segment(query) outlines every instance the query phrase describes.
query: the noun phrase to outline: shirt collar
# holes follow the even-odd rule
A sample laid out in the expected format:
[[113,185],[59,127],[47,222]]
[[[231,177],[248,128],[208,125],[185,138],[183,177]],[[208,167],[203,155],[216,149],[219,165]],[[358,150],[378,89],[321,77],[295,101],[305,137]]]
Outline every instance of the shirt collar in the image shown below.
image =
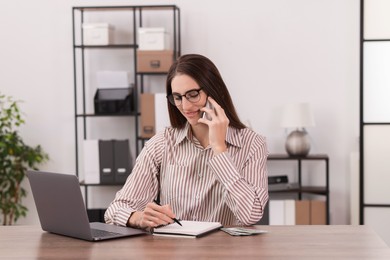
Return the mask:
[[190,124],[187,122],[183,129],[178,129],[178,132],[175,145],[177,145],[181,143],[186,137],[189,140],[191,140],[192,132],[191,134],[190,128]]
[[[226,142],[231,145],[238,147],[242,147],[241,138],[241,130],[229,126],[228,129],[226,137]],[[184,128],[178,130],[177,138],[176,141],[175,145],[177,145],[184,141],[186,139],[189,141],[193,140],[192,139],[192,134],[190,126],[191,125],[187,122]]]

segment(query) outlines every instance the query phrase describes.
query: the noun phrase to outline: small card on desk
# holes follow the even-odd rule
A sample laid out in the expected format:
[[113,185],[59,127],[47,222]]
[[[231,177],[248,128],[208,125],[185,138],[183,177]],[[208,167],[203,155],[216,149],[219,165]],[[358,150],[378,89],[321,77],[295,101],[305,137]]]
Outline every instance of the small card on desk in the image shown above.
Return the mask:
[[182,220],[179,222],[183,225],[181,226],[176,223],[173,223],[168,225],[156,228],[153,231],[153,235],[162,236],[170,236],[191,237],[199,237],[204,235],[210,232],[218,229],[222,227],[222,224],[218,222],[212,222],[190,221],[186,221]]

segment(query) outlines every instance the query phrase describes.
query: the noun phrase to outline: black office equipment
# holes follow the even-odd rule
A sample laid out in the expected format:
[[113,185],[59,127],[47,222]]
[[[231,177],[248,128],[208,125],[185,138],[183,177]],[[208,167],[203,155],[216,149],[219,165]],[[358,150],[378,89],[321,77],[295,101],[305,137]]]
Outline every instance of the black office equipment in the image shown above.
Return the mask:
[[94,98],[94,102],[95,114],[102,115],[128,114],[134,112],[134,101],[133,86],[128,88],[111,88],[97,89]]
[[113,141],[114,151],[114,175],[115,183],[120,184],[125,182],[129,174],[130,174],[132,161],[131,158],[129,146],[129,140],[115,140]]
[[126,140],[99,140],[99,158],[100,180],[100,184],[123,184],[126,180],[131,171],[132,162],[130,152],[129,144],[129,140],[125,139]]
[[288,176],[286,175],[276,175],[274,176],[269,176],[268,179],[268,184],[273,184],[284,183],[288,183]]
[[99,153],[100,175],[100,184],[114,184],[115,182],[114,165],[114,153],[113,140],[99,140]]

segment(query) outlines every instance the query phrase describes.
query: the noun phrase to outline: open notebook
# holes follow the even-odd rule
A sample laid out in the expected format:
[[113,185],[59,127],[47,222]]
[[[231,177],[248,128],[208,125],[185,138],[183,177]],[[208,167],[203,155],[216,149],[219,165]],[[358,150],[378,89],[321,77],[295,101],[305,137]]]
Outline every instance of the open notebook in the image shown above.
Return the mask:
[[221,223],[217,222],[210,222],[190,221],[186,221],[182,220],[179,222],[183,225],[181,226],[176,223],[173,223],[165,226],[159,227],[154,229],[153,235],[176,236],[187,237],[199,237],[204,235],[210,232],[218,229],[222,227]]

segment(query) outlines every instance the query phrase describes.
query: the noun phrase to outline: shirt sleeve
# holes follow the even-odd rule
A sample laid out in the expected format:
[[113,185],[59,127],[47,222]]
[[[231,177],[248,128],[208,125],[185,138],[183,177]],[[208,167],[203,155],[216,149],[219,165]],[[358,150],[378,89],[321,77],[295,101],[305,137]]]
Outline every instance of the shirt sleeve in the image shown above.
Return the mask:
[[225,187],[228,192],[226,203],[240,222],[244,225],[251,225],[257,223],[263,215],[265,206],[268,201],[268,189],[267,168],[266,163],[268,155],[267,147],[264,139],[257,134],[254,139],[246,142],[241,149],[249,149],[248,155],[243,158],[244,161],[238,164],[242,166],[238,168],[231,155],[229,150],[216,156],[209,162],[209,166],[216,175],[219,180]]
[[118,225],[122,226],[126,226],[129,218],[132,213],[136,211],[143,211],[149,201],[150,202],[157,197],[159,187],[158,178],[164,146],[164,133],[159,133],[152,138],[147,142],[137,158],[135,165],[132,171],[121,190],[118,191],[114,199],[109,206],[105,213],[105,219],[106,223]]

